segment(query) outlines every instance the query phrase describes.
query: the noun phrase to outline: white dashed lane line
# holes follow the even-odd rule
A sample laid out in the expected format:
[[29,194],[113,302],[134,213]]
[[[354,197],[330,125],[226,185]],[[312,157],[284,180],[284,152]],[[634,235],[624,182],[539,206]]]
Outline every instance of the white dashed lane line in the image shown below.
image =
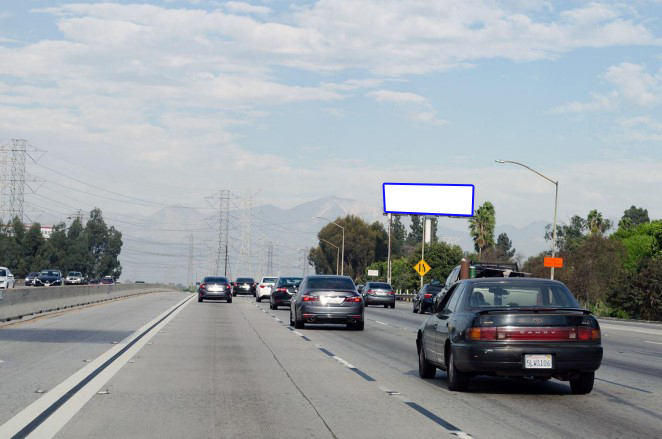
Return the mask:
[[[384,390],[390,395],[399,398],[403,403],[437,424],[449,432],[449,433],[464,439],[474,439],[470,435],[462,431],[442,418],[420,405],[401,396],[399,392],[391,390]],[[332,358],[367,381],[372,382],[377,382],[374,378],[357,368],[357,367],[318,344],[314,344],[316,348],[323,353]],[[308,337],[283,322],[275,315],[267,312],[256,304],[256,307],[283,325],[295,335],[307,341],[311,341]],[[375,320],[367,319],[379,324],[409,331],[414,332],[407,328]]]

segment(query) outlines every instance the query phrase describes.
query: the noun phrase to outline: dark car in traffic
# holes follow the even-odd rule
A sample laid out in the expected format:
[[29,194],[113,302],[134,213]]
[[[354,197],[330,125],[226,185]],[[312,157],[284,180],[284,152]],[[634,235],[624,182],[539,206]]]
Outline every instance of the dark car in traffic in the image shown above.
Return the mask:
[[113,276],[104,276],[104,277],[100,279],[100,283],[103,284],[112,284],[116,283],[116,281]]
[[470,378],[477,375],[490,375],[506,377],[526,377],[538,380],[557,379],[569,382],[573,394],[589,394],[593,387],[595,372],[600,366],[603,354],[599,324],[590,311],[581,308],[569,290],[561,282],[544,279],[522,278],[482,278],[462,280],[455,283],[437,304],[433,314],[420,327],[416,340],[419,362],[419,375],[423,378],[434,378],[437,367],[448,372],[448,389],[462,391],[468,388]]
[[395,291],[389,283],[379,282],[367,282],[363,287],[361,291],[365,302],[365,306],[372,305],[382,305],[386,308],[395,308],[395,299],[396,301]]
[[279,277],[272,288],[270,296],[270,308],[274,310],[279,308],[277,306],[289,306],[291,299],[296,293],[302,281],[302,277]]
[[59,270],[50,269],[46,270],[42,270],[32,284],[35,286],[54,286],[52,285],[62,286],[64,282],[61,272]]
[[438,293],[442,291],[442,285],[437,285],[425,284],[416,294],[413,298],[413,312],[423,314],[428,310],[432,309],[434,302],[435,298]]
[[255,282],[253,278],[245,277],[240,277],[233,283],[233,287],[232,292],[235,297],[238,294],[249,294],[255,296],[256,294],[256,286]]
[[34,282],[39,275],[39,272],[31,272],[26,276],[25,281],[25,285],[28,286],[33,286],[34,284]]
[[299,329],[303,329],[306,323],[319,324],[323,323],[344,324],[350,329],[364,330],[364,305],[362,297],[356,290],[355,284],[350,277],[333,275],[316,275],[304,277],[295,296],[290,300],[290,324]]
[[208,276],[203,279],[197,289],[198,297],[198,302],[203,302],[203,300],[225,300],[229,303],[232,303],[232,299],[233,295],[232,290],[232,285],[226,277]]

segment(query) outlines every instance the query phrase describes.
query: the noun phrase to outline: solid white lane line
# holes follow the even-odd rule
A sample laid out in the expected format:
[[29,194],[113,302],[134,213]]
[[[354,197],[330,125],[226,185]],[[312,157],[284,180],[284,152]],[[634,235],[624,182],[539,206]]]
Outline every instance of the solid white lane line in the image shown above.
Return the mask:
[[655,344],[662,345],[662,342],[648,341],[643,341],[646,343]]
[[299,336],[303,337],[304,335],[301,333],[295,330],[291,332],[293,332],[293,333]]
[[[27,437],[40,438],[52,438],[101,388],[110,379],[164,326],[190,302],[194,295],[181,301],[136,331],[130,336],[101,355],[65,380],[21,411],[0,427],[0,437],[12,437],[18,433],[41,415],[66,394],[120,352],[128,345],[145,333],[140,339],[98,374],[31,432]],[[148,333],[144,332],[154,326]],[[162,319],[161,323],[154,325]]]
[[600,323],[600,328],[603,329],[615,330],[631,332],[646,334],[657,335],[662,336],[662,330],[651,329],[643,328],[625,327],[620,325],[615,325]]

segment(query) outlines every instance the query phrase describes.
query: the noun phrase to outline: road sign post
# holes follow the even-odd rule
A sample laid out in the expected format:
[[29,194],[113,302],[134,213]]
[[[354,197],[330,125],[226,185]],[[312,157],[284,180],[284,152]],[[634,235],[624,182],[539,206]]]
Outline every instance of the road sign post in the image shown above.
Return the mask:
[[431,267],[429,266],[425,260],[421,259],[418,263],[414,265],[414,269],[421,277],[421,283],[423,280],[423,278],[426,273],[430,271]]

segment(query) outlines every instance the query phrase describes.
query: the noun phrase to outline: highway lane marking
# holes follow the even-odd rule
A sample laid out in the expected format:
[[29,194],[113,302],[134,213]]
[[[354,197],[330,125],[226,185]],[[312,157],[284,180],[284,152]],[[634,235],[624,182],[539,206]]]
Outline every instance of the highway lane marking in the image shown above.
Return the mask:
[[662,345],[662,342],[648,341],[643,341],[646,343],[655,344]]
[[624,327],[620,325],[615,325],[600,323],[600,329],[610,329],[638,333],[654,335],[658,335],[662,336],[662,330],[651,329],[641,328],[630,328]]
[[627,385],[618,383],[603,379],[599,378],[595,378],[595,380],[600,381],[619,386],[640,392],[652,394],[653,392],[646,390]]
[[[391,390],[385,390],[389,395],[400,398],[402,402],[427,417],[431,420],[447,430],[449,433],[464,439],[473,439],[472,436],[454,426],[437,415],[433,413],[416,403],[402,398],[399,392]],[[318,344],[314,344],[320,351],[332,358],[367,381],[372,382],[376,382],[377,380],[364,372],[346,360],[336,355],[332,352]],[[312,341],[300,332],[283,323],[283,325],[294,334],[308,341]],[[367,319],[380,324],[410,331],[410,329],[394,325],[371,319]],[[273,314],[268,314],[275,320],[283,322]]]
[[138,352],[156,333],[179,313],[196,296],[191,296],[182,300],[136,331],[120,343],[114,346],[25,408],[0,427],[0,437],[16,439],[29,437],[40,438],[52,438],[64,427],[103,386],[125,365],[127,361],[134,357]]

